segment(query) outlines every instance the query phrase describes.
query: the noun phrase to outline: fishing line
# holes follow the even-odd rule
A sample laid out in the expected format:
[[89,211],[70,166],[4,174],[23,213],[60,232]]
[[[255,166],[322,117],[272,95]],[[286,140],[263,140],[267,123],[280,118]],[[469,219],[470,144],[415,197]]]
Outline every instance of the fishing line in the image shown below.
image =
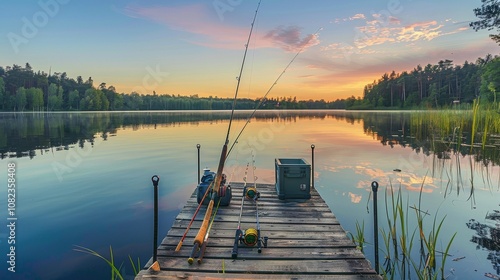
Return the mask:
[[[215,182],[212,189],[212,196],[210,201],[207,207],[202,223],[198,232],[194,239],[192,251],[188,259],[188,263],[191,264],[193,263],[195,255],[199,254],[199,249],[203,244],[205,239],[208,238],[207,233],[215,201],[219,191],[222,180],[222,174],[224,167],[225,162],[227,158],[227,146],[229,142],[229,136],[235,108],[241,77],[243,70],[250,39],[253,31],[253,29],[260,5],[261,2],[259,1],[251,26],[241,66],[239,75],[237,79],[238,80],[232,107],[231,115],[229,123],[225,141],[222,149],[219,163],[216,175]],[[220,203],[220,197],[219,200]]]
[[259,1],[257,8],[255,12],[253,20],[251,24],[251,27],[247,42],[245,45],[245,50],[240,70],[239,75],[237,78],[237,84],[233,101],[230,120],[229,123],[225,143],[228,144],[230,131],[233,118],[236,105],[237,98],[242,74],[243,71],[246,58],[246,54],[247,54],[250,41],[257,15],[260,5],[261,1]]
[[[294,56],[284,69],[276,79],[265,94],[260,100],[258,104],[251,114],[247,119],[246,123],[245,124],[235,139],[229,150],[227,154],[227,156],[229,156],[233,148],[237,142],[239,138],[255,114],[256,112],[264,102],[265,101],[267,96],[278,82],[294,61],[307,45],[308,44],[304,44]],[[323,28],[319,28],[313,35],[317,35],[322,29]],[[308,43],[314,38],[316,38],[316,36],[312,36]]]

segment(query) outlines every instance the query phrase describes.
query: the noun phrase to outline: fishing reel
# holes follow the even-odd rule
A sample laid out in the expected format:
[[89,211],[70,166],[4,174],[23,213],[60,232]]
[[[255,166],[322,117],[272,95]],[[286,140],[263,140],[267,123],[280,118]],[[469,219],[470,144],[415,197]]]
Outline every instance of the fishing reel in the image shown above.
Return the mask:
[[246,230],[242,231],[242,232],[239,238],[239,243],[251,247],[258,245],[258,253],[261,253],[261,247],[267,248],[268,237],[264,237],[262,238],[260,237],[260,233],[257,229],[253,228],[249,228]]
[[260,199],[260,194],[255,187],[251,186],[246,186],[244,189],[244,195],[247,199],[256,201],[259,197]]

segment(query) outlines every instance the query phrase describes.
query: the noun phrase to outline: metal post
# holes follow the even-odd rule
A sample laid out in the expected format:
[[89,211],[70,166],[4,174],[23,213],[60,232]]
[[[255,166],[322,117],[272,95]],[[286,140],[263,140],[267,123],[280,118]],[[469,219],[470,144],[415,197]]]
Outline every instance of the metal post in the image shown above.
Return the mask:
[[197,144],[196,147],[197,147],[198,155],[198,175],[197,184],[199,184],[201,179],[200,174],[200,149],[201,145],[199,144]]
[[312,160],[311,181],[311,188],[314,188],[314,150],[315,146],[313,143],[311,146]]
[[379,262],[378,241],[378,219],[377,208],[378,208],[377,204],[377,200],[378,182],[374,181],[373,181],[371,185],[372,186],[373,196],[374,219],[374,236],[375,256],[375,270],[378,275],[379,273]]
[[155,175],[152,177],[152,181],[154,188],[154,227],[153,248],[153,263],[157,261],[157,250],[158,244],[157,246],[158,234],[158,184],[160,179],[159,176]]

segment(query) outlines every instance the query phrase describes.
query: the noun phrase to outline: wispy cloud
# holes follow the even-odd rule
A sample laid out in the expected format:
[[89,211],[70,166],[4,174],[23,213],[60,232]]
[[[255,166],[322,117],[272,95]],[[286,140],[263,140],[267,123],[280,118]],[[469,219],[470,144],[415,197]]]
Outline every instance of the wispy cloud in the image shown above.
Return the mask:
[[[123,11],[127,16],[149,20],[165,25],[170,29],[197,35],[189,39],[192,43],[209,47],[227,49],[241,48],[246,40],[249,29],[249,26],[242,27],[231,25],[221,21],[213,11],[208,7],[202,4],[191,4],[193,5],[162,7],[164,6],[146,7],[131,5],[127,6]],[[319,39],[317,34],[311,34],[303,35],[300,27],[294,26],[279,26],[267,32],[258,30],[254,30],[255,36],[259,38],[255,47],[259,48],[266,47],[277,47],[283,49],[288,52],[293,52],[319,44]]]
[[365,18],[364,25],[355,27],[355,38],[353,43],[356,48],[361,49],[373,46],[389,43],[412,43],[422,41],[430,41],[440,37],[458,33],[469,29],[463,26],[458,28],[447,20],[443,23],[433,20],[412,23],[404,25],[400,19],[394,16],[386,16],[379,14],[372,14],[370,18]]
[[366,19],[366,16],[364,14],[360,13],[359,13],[352,16],[345,18],[337,18],[331,22],[336,23],[338,23],[351,21],[358,20]]
[[203,4],[194,4],[182,6],[161,6],[147,7],[132,5],[125,7],[124,12],[127,16],[149,20],[166,26],[171,29],[198,35],[196,38],[189,38],[196,44],[220,48],[240,48],[245,40],[245,37],[248,32],[248,28],[244,28],[232,25],[225,24],[218,19],[216,14]]
[[319,39],[317,34],[309,34],[301,38],[301,29],[296,26],[287,26],[289,27],[280,26],[268,32],[264,37],[265,39],[269,39],[272,43],[288,52],[296,52],[302,49],[306,49],[312,46],[317,45],[320,43]]
[[349,16],[349,20],[363,19],[367,19],[366,18],[364,14],[355,14],[354,16],[350,17]]
[[419,22],[400,28],[396,29],[397,33],[397,40],[401,42],[412,42],[421,40],[425,40],[429,41],[442,35],[442,29],[445,25],[439,24],[435,21],[429,21],[425,22]]

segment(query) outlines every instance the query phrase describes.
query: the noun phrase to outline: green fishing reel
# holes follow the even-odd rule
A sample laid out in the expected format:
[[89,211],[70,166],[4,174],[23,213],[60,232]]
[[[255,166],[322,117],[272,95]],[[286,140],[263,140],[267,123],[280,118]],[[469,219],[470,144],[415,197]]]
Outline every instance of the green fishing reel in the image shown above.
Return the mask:
[[256,245],[258,241],[258,233],[256,229],[254,228],[250,228],[246,230],[245,230],[242,235],[241,240],[246,246],[248,246],[252,247]]
[[261,239],[260,234],[258,230],[254,228],[248,228],[247,230],[243,231],[239,239],[240,243],[244,244],[249,247],[254,247],[258,244],[258,253],[261,253],[262,247],[267,248],[268,238],[267,236],[262,238]]
[[245,198],[249,199],[250,200],[257,200],[259,197],[260,199],[260,194],[257,190],[256,187],[250,186],[246,186],[244,190],[244,194]]

